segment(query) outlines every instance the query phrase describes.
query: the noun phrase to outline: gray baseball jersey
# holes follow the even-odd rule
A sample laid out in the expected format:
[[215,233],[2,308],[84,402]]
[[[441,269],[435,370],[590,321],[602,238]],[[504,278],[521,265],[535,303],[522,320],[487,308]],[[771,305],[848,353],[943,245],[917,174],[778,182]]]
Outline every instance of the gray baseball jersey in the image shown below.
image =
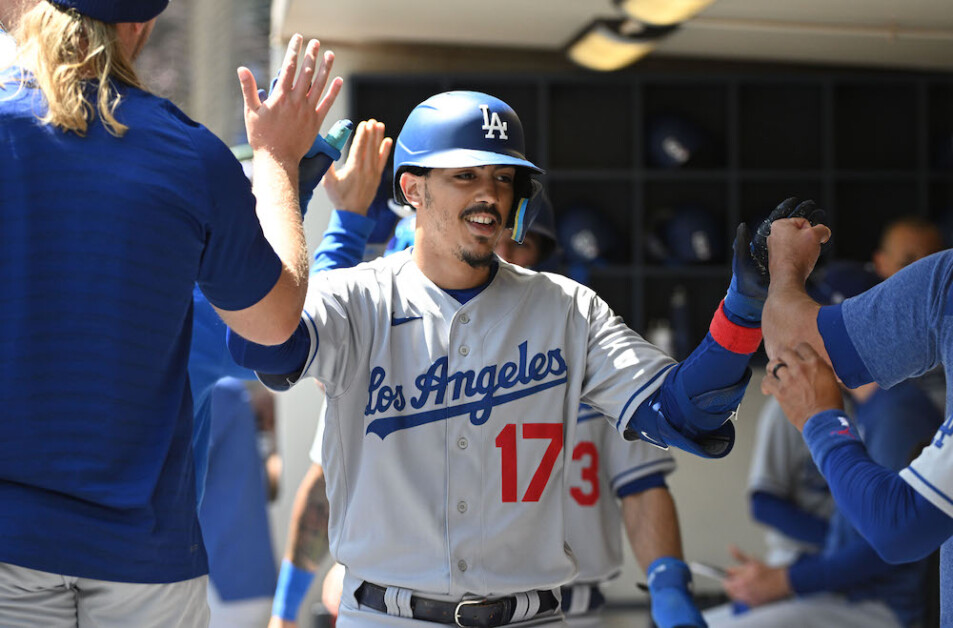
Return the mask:
[[567,511],[567,529],[568,541],[577,562],[578,572],[574,582],[585,583],[599,583],[615,577],[621,570],[623,562],[623,527],[619,501],[616,495],[618,489],[634,481],[656,473],[671,473],[675,468],[675,459],[666,451],[641,441],[627,442],[620,438],[601,414],[584,405],[579,411],[575,441],[571,454],[569,480],[569,501]]
[[566,500],[570,477],[566,448],[574,441],[578,406],[584,401],[609,417],[627,417],[660,386],[674,361],[625,326],[593,291],[562,276],[536,273],[502,262],[490,285],[463,306],[425,277],[406,251],[347,269],[329,271],[313,277],[304,315],[312,335],[312,350],[303,373],[324,383],[328,399],[322,461],[326,469],[328,496],[331,506],[329,530],[331,552],[353,578],[449,598],[506,595],[531,589],[553,589],[575,576],[575,563],[565,544]]
[[[829,518],[835,507],[825,480],[818,470],[800,433],[787,420],[777,400],[770,396],[765,403],[758,420],[757,433],[748,482],[750,492],[762,491],[793,502],[802,510],[820,517]],[[770,527],[766,535],[767,553],[764,561],[771,566],[788,565],[805,551],[819,551],[818,547],[790,537]]]

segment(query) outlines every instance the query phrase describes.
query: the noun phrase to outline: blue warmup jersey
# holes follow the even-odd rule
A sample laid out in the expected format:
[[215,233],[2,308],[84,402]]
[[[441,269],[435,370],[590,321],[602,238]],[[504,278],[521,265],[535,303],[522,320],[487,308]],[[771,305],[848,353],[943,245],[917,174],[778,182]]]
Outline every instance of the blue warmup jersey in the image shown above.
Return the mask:
[[267,508],[267,493],[264,469],[257,446],[257,430],[249,396],[242,382],[232,378],[224,378],[214,385],[209,394],[211,436],[208,451],[209,468],[204,499],[199,511],[202,532],[209,558],[210,579],[219,597],[226,601],[273,596],[277,581],[276,561],[272,550]]
[[95,120],[84,138],[40,123],[35,114],[43,109],[42,94],[16,83],[17,69],[0,74],[0,148],[3,152],[0,189],[0,399],[3,415],[0,459],[0,561],[66,575],[127,582],[172,582],[205,574],[207,566],[197,519],[192,450],[192,403],[186,371],[191,336],[193,287],[198,284],[212,303],[225,310],[239,310],[258,302],[274,285],[281,271],[280,262],[260,231],[249,183],[226,146],[167,101],[133,88],[121,88],[123,99],[116,116],[130,128],[122,139],[112,136]]
[[[947,381],[946,420],[917,459],[901,472],[901,477],[930,502],[949,516],[953,516],[953,448],[949,438],[953,431],[953,377],[953,251],[947,250],[925,258],[905,268],[889,279],[861,295],[848,299],[841,305],[822,308],[818,320],[828,352],[839,376],[851,387],[873,380],[887,388],[907,378],[920,375],[939,364],[944,365]],[[947,625],[953,622],[953,541],[944,542],[941,555],[942,624]]]
[[[858,405],[854,421],[870,457],[875,463],[897,472],[906,466],[932,437],[942,422],[942,416],[927,396],[912,382],[902,382],[887,390],[878,390],[864,403]],[[926,560],[899,565],[890,565],[884,572],[844,591],[851,600],[877,599],[886,603],[906,626],[913,625],[921,619],[923,608]],[[826,552],[836,551],[853,543],[865,543],[859,533],[839,511],[834,511],[827,540]]]
[[202,503],[208,469],[211,415],[212,411],[211,396],[212,388],[219,379],[227,377],[249,380],[255,379],[254,372],[239,366],[232,360],[226,345],[226,326],[197,286],[193,292],[194,309],[191,350],[188,363],[190,385],[193,396],[194,418],[192,445],[194,454],[197,502]]

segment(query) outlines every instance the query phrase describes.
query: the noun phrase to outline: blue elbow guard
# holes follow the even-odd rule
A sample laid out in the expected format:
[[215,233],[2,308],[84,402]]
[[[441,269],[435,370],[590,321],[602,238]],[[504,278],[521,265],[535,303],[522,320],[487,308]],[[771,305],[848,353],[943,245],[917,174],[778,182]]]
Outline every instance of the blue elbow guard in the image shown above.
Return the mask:
[[738,382],[730,386],[698,394],[691,398],[685,393],[683,377],[670,376],[666,381],[672,385],[663,385],[661,391],[662,406],[680,430],[691,438],[699,433],[713,431],[722,425],[737,411],[752,375],[751,369],[747,367],[744,374]]
[[688,567],[682,560],[672,557],[662,557],[655,560],[647,569],[648,583],[651,600],[651,611],[652,619],[659,628],[701,628],[707,626],[700,612],[694,603],[690,589],[691,575]]
[[656,402],[641,404],[629,422],[624,435],[629,441],[638,438],[661,448],[673,446],[703,458],[721,458],[729,454],[734,444],[735,434],[733,422],[725,422],[712,432],[693,434],[691,437],[679,431],[669,423],[661,411],[661,404]]

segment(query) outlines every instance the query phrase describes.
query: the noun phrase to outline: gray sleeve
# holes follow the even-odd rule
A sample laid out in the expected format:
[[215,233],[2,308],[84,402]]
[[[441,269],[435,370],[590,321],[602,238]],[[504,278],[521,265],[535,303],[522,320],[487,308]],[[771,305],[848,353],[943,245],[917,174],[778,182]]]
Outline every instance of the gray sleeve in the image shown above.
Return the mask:
[[768,397],[758,419],[757,432],[748,481],[749,492],[762,491],[784,498],[792,498],[793,490],[792,483],[798,476],[798,460],[795,452],[798,445],[803,446],[802,438],[795,428],[788,422],[779,404],[773,397]]

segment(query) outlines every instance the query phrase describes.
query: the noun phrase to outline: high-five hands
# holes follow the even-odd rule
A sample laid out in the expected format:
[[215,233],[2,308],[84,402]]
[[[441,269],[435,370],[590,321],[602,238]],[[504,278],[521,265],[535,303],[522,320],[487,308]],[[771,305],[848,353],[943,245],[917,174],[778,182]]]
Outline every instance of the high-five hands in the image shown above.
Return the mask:
[[280,164],[296,170],[301,159],[310,148],[343,84],[342,78],[335,78],[327,85],[334,58],[332,51],[325,52],[318,66],[320,43],[316,40],[309,40],[298,74],[298,58],[304,39],[296,33],[291,39],[274,88],[265,100],[261,101],[254,76],[247,67],[239,67],[238,74],[243,94],[245,123],[249,143],[256,152],[265,151]]

